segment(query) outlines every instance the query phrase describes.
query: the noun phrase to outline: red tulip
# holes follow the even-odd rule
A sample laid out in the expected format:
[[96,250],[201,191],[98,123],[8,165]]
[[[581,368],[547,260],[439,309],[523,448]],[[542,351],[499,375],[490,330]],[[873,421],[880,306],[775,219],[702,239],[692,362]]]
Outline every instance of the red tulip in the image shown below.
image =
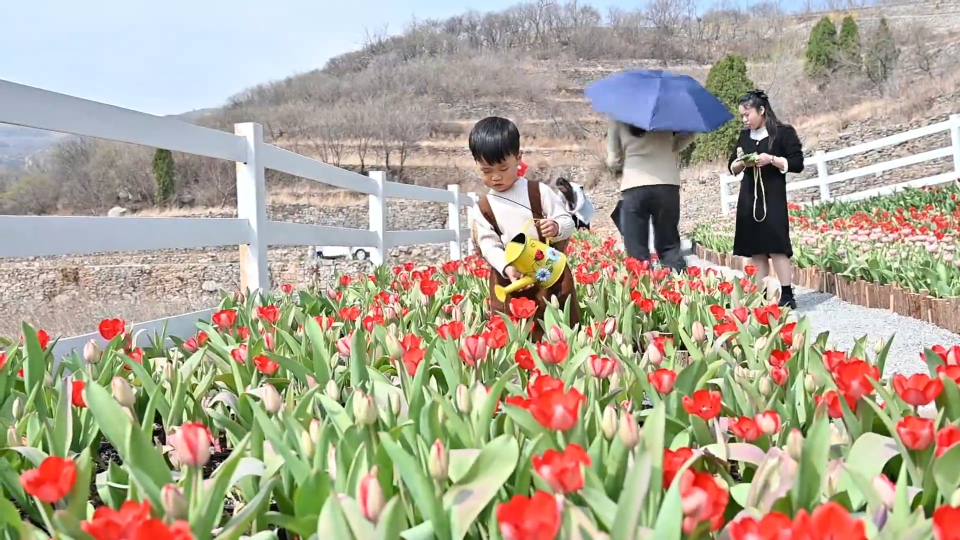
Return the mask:
[[533,468],[550,486],[554,493],[563,494],[576,492],[584,487],[584,480],[582,467],[591,465],[591,459],[584,449],[578,445],[571,442],[562,453],[550,448],[541,456],[533,456],[532,461]]
[[897,423],[896,427],[896,431],[905,447],[911,450],[924,450],[932,444],[935,436],[933,420],[911,416],[906,416]]
[[655,391],[660,394],[663,395],[669,394],[673,389],[677,377],[677,373],[671,369],[660,368],[648,375],[648,381]]

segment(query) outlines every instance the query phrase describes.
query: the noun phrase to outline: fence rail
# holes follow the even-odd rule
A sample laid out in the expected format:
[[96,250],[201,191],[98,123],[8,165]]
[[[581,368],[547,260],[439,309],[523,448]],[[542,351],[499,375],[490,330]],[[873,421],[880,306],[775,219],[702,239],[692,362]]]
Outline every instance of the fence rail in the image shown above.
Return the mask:
[[[0,259],[168,249],[195,249],[207,247],[240,246],[241,290],[269,290],[271,286],[267,263],[268,246],[318,245],[368,248],[372,264],[386,264],[390,248],[420,244],[449,243],[451,260],[462,258],[462,241],[471,244],[468,223],[462,223],[460,209],[475,205],[475,195],[461,193],[457,184],[444,190],[387,181],[385,172],[371,172],[369,178],[266,143],[259,123],[237,123],[234,134],[6,81],[0,79],[0,122],[45,130],[159,148],[236,162],[238,218],[74,217],[0,216]],[[369,196],[369,228],[357,229],[267,220],[265,174],[267,168]],[[439,203],[448,205],[448,229],[393,231],[387,229],[387,198]],[[210,317],[211,309],[133,325],[140,346],[166,328],[171,334],[188,335],[196,331],[195,321]],[[100,340],[98,333],[59,339],[53,355],[57,359],[79,348],[90,339]]]
[[[948,120],[913,130],[885,137],[861,144],[828,152],[818,151],[804,161],[805,168],[816,168],[817,178],[786,183],[787,193],[819,187],[819,198],[811,204],[832,200],[848,201],[895,193],[904,189],[936,185],[956,180],[960,175],[960,114],[953,114]],[[940,133],[948,130],[951,136],[951,145],[834,174],[829,173],[828,162],[837,160]],[[870,175],[879,175],[885,172],[951,156],[953,160],[954,171],[880,187],[867,189],[839,196],[832,196],[831,185]],[[737,199],[731,192],[730,185],[740,181],[742,174],[737,176],[723,175],[720,179],[721,213],[727,215],[736,207]]]

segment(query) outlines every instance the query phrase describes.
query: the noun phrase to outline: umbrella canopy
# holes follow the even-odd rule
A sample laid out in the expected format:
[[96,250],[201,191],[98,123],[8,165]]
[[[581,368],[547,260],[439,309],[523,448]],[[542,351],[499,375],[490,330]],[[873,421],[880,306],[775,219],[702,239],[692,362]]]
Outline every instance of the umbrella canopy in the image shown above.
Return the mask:
[[633,70],[619,73],[600,80],[586,87],[585,94],[591,101],[595,111],[611,116],[617,120],[650,131],[666,131],[700,133],[714,131],[734,118],[724,104],[691,77],[658,70]]

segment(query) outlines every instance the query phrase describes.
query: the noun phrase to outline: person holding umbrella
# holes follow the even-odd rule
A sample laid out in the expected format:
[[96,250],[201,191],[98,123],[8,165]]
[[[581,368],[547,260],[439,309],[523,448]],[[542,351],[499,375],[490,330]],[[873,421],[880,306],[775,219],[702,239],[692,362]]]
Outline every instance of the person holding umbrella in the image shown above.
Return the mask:
[[752,258],[758,280],[770,275],[771,262],[781,286],[780,306],[797,308],[792,288],[792,246],[789,234],[789,220],[786,189],[786,173],[802,173],[804,166],[803,148],[795,128],[779,121],[771,106],[767,95],[761,90],[754,90],[744,95],[739,101],[739,112],[745,126],[729,158],[729,171],[735,175],[743,173],[737,208],[733,251],[734,255]]
[[651,221],[655,248],[662,264],[677,271],[683,270],[686,266],[682,253],[679,229],[680,215],[680,187],[679,154],[693,139],[693,135],[661,131],[647,131],[634,125],[611,119],[607,139],[607,165],[622,178],[620,188],[623,200],[620,212],[620,224],[627,255],[642,261],[650,260],[649,240]]
[[655,248],[663,265],[679,272],[687,266],[682,254],[679,230],[680,210],[680,187],[679,154],[693,139],[693,133],[714,131],[734,117],[721,102],[691,77],[657,70],[631,70],[612,75],[588,86],[585,91],[595,110],[611,117],[607,139],[608,166],[617,173],[622,173],[620,190],[623,197],[612,216],[623,237],[627,255],[640,260],[650,260],[649,242],[650,226],[652,220]]

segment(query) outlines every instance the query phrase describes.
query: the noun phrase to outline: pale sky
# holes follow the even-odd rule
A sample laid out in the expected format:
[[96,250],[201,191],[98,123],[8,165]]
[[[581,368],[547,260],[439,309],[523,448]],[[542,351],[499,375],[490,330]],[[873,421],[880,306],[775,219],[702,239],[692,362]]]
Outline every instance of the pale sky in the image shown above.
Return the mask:
[[[414,15],[419,18],[444,18],[473,8],[482,11],[500,10],[515,4],[517,0],[485,0],[481,2],[462,0],[166,0],[162,1],[130,0],[9,0],[0,9],[4,29],[0,33],[0,78],[49,90],[155,114],[176,114],[195,109],[222,105],[229,96],[255,84],[322,67],[329,57],[360,47],[365,29],[377,30],[387,23],[392,34],[401,31]],[[608,4],[633,9],[642,4],[637,0],[601,0],[590,2],[604,10]]]

